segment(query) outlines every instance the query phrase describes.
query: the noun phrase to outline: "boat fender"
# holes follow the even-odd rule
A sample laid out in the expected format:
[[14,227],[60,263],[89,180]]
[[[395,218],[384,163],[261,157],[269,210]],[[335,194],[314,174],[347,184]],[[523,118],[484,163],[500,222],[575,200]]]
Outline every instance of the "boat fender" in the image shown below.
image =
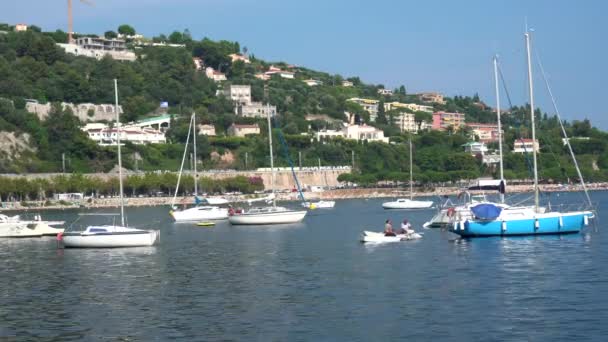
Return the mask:
[[535,229],[539,229],[540,228],[540,224],[538,219],[536,217],[534,225]]
[[468,225],[468,221],[461,221],[460,227],[462,231],[463,230],[464,231],[466,227],[467,229]]
[[559,220],[558,225],[559,223],[559,228],[563,228],[564,224],[563,221],[563,217],[561,216],[559,216]]
[[453,225],[453,229],[454,231],[458,230],[458,226],[459,222],[458,221],[454,221]]
[[589,225],[589,217],[586,215],[583,216],[584,225],[587,226]]
[[502,221],[501,224],[501,229],[503,232],[507,230],[507,223],[506,221]]

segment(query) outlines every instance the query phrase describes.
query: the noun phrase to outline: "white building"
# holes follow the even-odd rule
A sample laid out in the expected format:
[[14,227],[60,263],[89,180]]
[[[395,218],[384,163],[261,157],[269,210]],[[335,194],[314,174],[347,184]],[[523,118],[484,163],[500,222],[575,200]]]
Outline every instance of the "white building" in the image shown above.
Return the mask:
[[269,68],[269,70],[264,73],[266,76],[270,77],[273,75],[278,75],[283,78],[290,79],[294,79],[295,75],[295,73],[293,72],[282,70],[281,69],[271,65]]
[[386,112],[393,110],[403,109],[407,109],[414,112],[419,111],[427,112],[429,113],[433,113],[434,109],[432,106],[420,105],[412,103],[389,102],[385,102],[387,103],[384,103],[384,108]]
[[257,78],[265,81],[270,79],[272,77],[269,75],[264,74],[266,73],[258,73],[253,76]]
[[18,32],[27,31],[28,27],[28,25],[21,23],[14,25],[14,30]]
[[249,125],[245,124],[234,124],[234,123],[228,128],[227,132],[229,136],[245,137],[246,135],[255,134],[260,134],[260,128],[258,124]]
[[345,137],[348,139],[352,139],[362,141],[362,140],[373,141],[378,141],[388,143],[390,138],[384,137],[383,131],[376,128],[372,126],[364,125],[349,125],[344,128]]
[[348,125],[339,130],[323,130],[315,133],[315,139],[320,140],[331,138],[341,137],[347,139],[362,141],[364,140],[371,141],[378,141],[388,143],[389,139],[385,137],[383,131],[376,128],[372,126],[364,125]]
[[314,136],[317,141],[321,141],[325,139],[329,139],[339,137],[344,138],[345,134],[343,130],[320,130],[322,131],[315,132]]
[[193,57],[192,59],[195,66],[195,69],[198,71],[202,70],[204,65],[202,59],[198,57]]
[[319,80],[311,79],[306,79],[308,80],[303,80],[304,84],[305,83],[309,86],[318,86],[323,85],[323,82]]
[[488,149],[484,142],[468,142],[468,143],[461,145],[464,147],[464,151],[473,155],[475,155],[479,154],[484,155],[487,151],[488,153]]
[[251,63],[248,57],[238,54],[231,54],[227,55],[231,58],[232,63],[236,62],[237,61],[241,61],[245,63],[245,64],[249,64]]
[[[395,116],[394,121],[395,119],[395,124],[399,127],[401,132],[407,132],[418,133],[418,125],[415,119],[415,114],[411,113],[402,112],[398,114],[400,115]],[[423,128],[427,126],[423,121],[424,127],[420,127]]]
[[586,141],[590,140],[590,137],[571,137],[567,138],[562,138],[562,142],[565,147],[569,141],[570,142],[574,140],[581,140]]
[[67,43],[69,44],[58,43],[57,45],[64,49],[65,52],[79,56],[83,56],[92,58],[101,59],[107,55],[116,60],[127,61],[135,61],[137,57],[134,52],[127,50],[126,44],[124,40],[116,39],[108,39],[100,37],[83,37],[76,39],[75,43]]
[[533,152],[533,147],[538,153],[539,151],[539,144],[538,140],[534,141],[531,139],[516,139],[514,142],[514,146],[513,153],[529,153]]
[[215,70],[211,67],[207,67],[206,69],[205,67],[205,73],[207,77],[215,81],[215,82],[219,82],[226,81],[227,79],[225,74]]
[[198,125],[198,134],[201,135],[214,136],[216,135],[215,126],[213,125],[204,124],[202,125]]
[[251,85],[226,85],[223,90],[218,90],[218,94],[221,94],[230,99],[235,103],[235,105],[247,104],[251,103]]
[[378,94],[383,95],[384,95],[388,96],[393,95],[393,90],[381,88],[377,90]]
[[245,117],[267,118],[268,114],[272,117],[277,116],[277,111],[276,106],[266,105],[260,102],[252,102],[245,105],[240,105],[236,107],[236,114]]
[[342,82],[342,86],[345,87],[350,87],[354,86],[353,82],[345,80],[343,81]]
[[482,158],[482,163],[487,165],[496,164],[500,163],[500,155],[498,154],[484,154]]
[[370,119],[371,121],[375,121],[377,117],[379,101],[377,100],[369,99],[355,98],[351,98],[346,101],[354,102],[362,106],[364,110],[366,110],[370,115]]
[[[166,143],[166,139],[164,133],[151,129],[143,129],[132,127],[122,127],[120,130],[120,135],[121,145],[124,142],[130,142],[136,144],[147,144]],[[116,145],[118,136],[116,128],[96,128],[88,129],[86,125],[83,130],[87,132],[90,139],[98,143],[99,145],[104,146]]]

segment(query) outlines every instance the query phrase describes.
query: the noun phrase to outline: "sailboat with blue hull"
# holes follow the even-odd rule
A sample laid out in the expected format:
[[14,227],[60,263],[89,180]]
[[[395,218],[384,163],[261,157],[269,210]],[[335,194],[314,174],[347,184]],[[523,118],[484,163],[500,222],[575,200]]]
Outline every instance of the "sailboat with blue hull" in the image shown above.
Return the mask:
[[463,217],[460,221],[456,221],[450,229],[450,231],[464,237],[499,236],[537,235],[556,234],[567,234],[578,233],[583,227],[587,226],[594,215],[592,211],[582,211],[562,213],[558,212],[536,213],[533,207],[529,208],[509,208],[501,210],[499,215],[494,218],[482,218],[474,215],[475,207],[471,207],[471,218]]
[[[470,206],[464,210],[457,211],[457,215],[448,230],[463,237],[504,236],[539,235],[556,234],[571,234],[580,232],[594,217],[594,213],[589,210],[582,210],[566,212],[556,211],[547,211],[539,205],[539,194],[537,160],[537,149],[533,146],[532,151],[533,158],[535,206],[516,207],[506,206],[499,203],[483,203]],[[528,82],[530,98],[531,131],[532,141],[536,141],[535,130],[534,101],[530,52],[530,33],[525,32],[528,69]],[[591,201],[574,155],[570,146],[568,145],[575,165],[589,204],[591,207]],[[558,117],[559,114],[549,87],[550,92]],[[562,132],[567,139],[565,130],[562,124]]]

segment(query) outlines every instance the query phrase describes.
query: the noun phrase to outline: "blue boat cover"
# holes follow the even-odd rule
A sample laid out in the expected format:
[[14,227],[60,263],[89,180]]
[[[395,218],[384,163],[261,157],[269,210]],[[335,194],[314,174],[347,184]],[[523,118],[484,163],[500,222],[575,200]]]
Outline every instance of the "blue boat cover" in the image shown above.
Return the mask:
[[472,211],[476,218],[484,220],[491,220],[496,219],[500,214],[503,209],[493,204],[486,203],[484,204],[479,204],[471,208],[471,212]]

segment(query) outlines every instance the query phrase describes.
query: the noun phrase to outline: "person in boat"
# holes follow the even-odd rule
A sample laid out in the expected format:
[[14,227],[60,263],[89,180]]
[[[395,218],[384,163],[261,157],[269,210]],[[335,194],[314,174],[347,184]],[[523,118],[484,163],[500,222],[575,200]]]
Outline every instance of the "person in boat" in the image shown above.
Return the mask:
[[398,233],[399,234],[409,234],[414,233],[414,230],[413,230],[411,225],[407,219],[404,219],[402,223],[401,224],[401,228]]
[[232,205],[229,205],[228,208],[229,208],[228,211],[229,215],[232,216],[235,214],[235,211]]
[[385,225],[384,232],[385,236],[396,236],[396,235],[393,231],[392,227],[392,223],[390,219],[388,219],[385,221]]

